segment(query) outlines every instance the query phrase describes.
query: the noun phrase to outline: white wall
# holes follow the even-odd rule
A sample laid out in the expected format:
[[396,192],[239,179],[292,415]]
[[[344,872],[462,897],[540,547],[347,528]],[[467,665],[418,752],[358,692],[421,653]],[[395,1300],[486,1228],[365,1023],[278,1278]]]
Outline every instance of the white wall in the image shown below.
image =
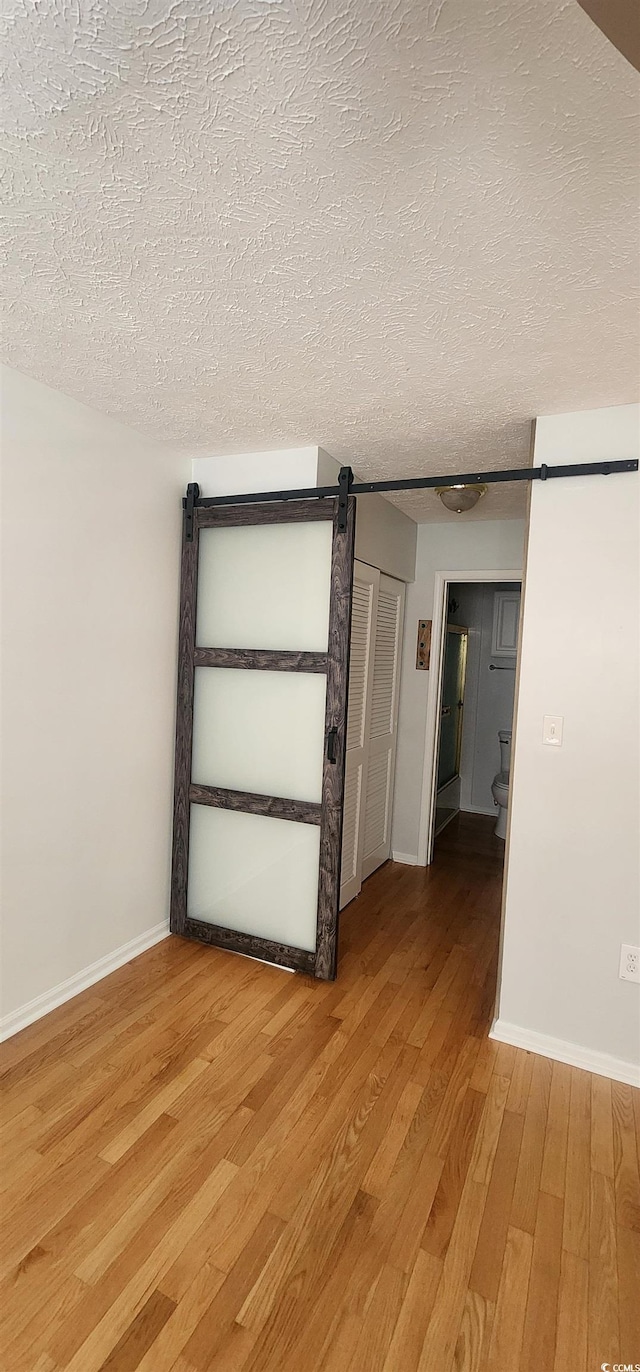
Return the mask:
[[[318,480],[319,449],[315,444],[301,447],[227,455],[212,455],[193,458],[191,479],[199,484],[201,496],[227,495],[310,487],[325,483]],[[331,475],[326,484],[331,484],[335,479]]]
[[415,583],[408,587],[406,606],[392,843],[394,854],[409,860],[417,861],[422,789],[425,766],[425,736],[428,686],[430,673],[416,669],[417,624],[420,618],[432,619],[435,576],[438,571],[518,570],[522,567],[525,524],[521,520],[464,522],[464,516],[460,516],[459,521],[419,525]]
[[[512,775],[511,821],[497,1036],[625,1079],[639,1079],[640,985],[619,980],[620,943],[640,944],[638,761],[638,592],[639,514],[637,474],[535,482],[532,493],[527,570],[523,611],[520,684]],[[624,407],[543,418],[536,424],[535,463],[566,463],[638,457],[639,406]],[[543,715],[564,716],[564,743],[560,749],[542,745]]]
[[[517,589],[517,583],[502,583],[450,585],[449,592],[459,603],[458,611],[447,616],[451,622],[467,626],[469,630],[460,774],[461,778],[460,803],[462,811],[477,812],[498,816],[491,792],[491,784],[500,767],[500,746],[497,732],[512,728],[515,684],[515,658],[513,665],[505,661],[495,662],[492,656],[494,599],[497,589]],[[488,670],[492,663],[500,669],[495,671]]]
[[359,560],[380,568],[385,574],[409,583],[415,577],[418,525],[403,512],[378,494],[357,496],[356,533],[355,544],[356,556]]
[[160,936],[168,913],[181,494],[189,477],[189,463],[120,424],[10,369],[2,370],[3,423],[3,733],[2,1006],[6,1031],[18,1026],[21,1008],[131,942]]

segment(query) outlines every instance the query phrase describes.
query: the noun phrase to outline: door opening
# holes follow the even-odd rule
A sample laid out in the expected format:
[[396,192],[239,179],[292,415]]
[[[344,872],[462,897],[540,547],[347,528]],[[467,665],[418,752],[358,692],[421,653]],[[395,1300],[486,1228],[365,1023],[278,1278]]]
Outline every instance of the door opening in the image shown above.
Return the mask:
[[[470,792],[471,758],[478,720],[476,716],[477,701],[485,696],[488,682],[509,680],[513,686],[512,716],[516,693],[520,621],[519,610],[522,569],[474,571],[458,570],[438,572],[435,577],[433,616],[425,741],[425,763],[421,798],[418,853],[419,865],[429,865],[433,860],[435,838],[437,825],[439,751],[444,659],[448,627],[455,624],[467,630],[467,644],[460,752],[459,803],[456,797],[456,787],[451,788],[456,803],[446,807],[455,812],[495,814],[494,796],[487,799],[485,785],[481,801]],[[494,625],[495,594],[503,586],[516,586],[517,611],[505,605],[501,620]],[[481,732],[487,748],[491,750],[491,760],[485,759],[483,775],[486,779],[486,768],[496,762],[491,777],[499,771],[500,751],[498,738],[490,742],[488,737],[490,725],[486,723]],[[478,617],[478,606],[483,597],[485,620],[483,633]],[[480,677],[479,654],[482,647],[483,665]],[[452,586],[459,588],[460,594],[452,594]]]
[[457,578],[446,578],[443,588],[443,630],[439,674],[434,759],[434,783],[431,825],[431,859],[435,861],[444,841],[444,828],[456,822],[445,844],[484,837],[491,851],[503,858],[506,837],[510,786],[510,765],[515,696],[521,588],[521,579],[505,579],[504,572],[499,580],[466,582]]

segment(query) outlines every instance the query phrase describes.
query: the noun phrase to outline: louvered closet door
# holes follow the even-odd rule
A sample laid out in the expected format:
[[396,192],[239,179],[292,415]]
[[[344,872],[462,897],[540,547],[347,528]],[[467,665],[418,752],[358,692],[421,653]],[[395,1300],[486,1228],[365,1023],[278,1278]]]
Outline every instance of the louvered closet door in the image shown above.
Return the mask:
[[371,666],[373,631],[376,616],[379,570],[355,561],[352,609],[349,678],[349,694],[347,723],[340,904],[341,909],[358,894],[361,888],[361,873],[364,836],[363,807],[366,784],[367,745],[373,681]]
[[392,807],[397,733],[400,664],[405,590],[404,584],[384,575],[380,575],[377,601],[373,658],[368,757],[364,812],[364,828],[361,875],[363,880],[390,856]]

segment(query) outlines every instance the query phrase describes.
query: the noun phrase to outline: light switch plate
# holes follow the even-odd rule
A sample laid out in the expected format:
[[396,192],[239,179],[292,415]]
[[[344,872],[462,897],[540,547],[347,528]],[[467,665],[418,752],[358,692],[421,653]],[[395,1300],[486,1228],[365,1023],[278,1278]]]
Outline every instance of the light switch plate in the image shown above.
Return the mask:
[[562,746],[564,718],[560,716],[554,716],[548,715],[543,718],[543,743],[548,746],[560,747]]

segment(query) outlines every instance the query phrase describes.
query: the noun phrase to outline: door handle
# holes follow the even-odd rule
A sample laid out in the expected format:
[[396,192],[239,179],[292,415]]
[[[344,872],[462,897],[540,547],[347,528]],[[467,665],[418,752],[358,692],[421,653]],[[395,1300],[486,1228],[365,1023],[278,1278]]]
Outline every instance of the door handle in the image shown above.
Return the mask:
[[337,751],[338,731],[337,727],[333,727],[328,731],[326,741],[326,753],[327,759],[330,763],[335,764],[337,760]]
[[451,712],[451,706],[446,706],[441,708],[441,717],[449,716]]

